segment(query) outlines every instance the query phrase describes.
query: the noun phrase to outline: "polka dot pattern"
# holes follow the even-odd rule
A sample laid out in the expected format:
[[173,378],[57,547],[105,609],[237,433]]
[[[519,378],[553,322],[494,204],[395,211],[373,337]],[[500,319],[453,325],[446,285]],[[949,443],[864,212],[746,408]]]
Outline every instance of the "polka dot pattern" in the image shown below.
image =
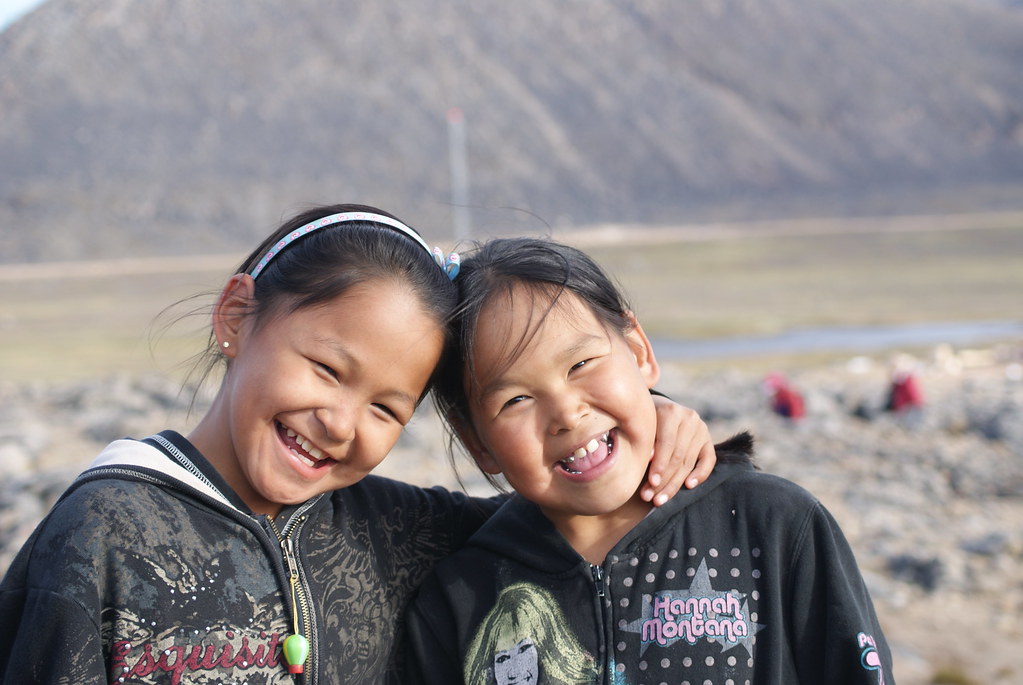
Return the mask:
[[762,573],[762,550],[734,546],[702,548],[690,545],[616,557],[608,577],[615,610],[615,637],[616,669],[626,682],[707,683],[715,685],[752,683],[753,675],[755,634],[764,627],[756,621],[761,592],[756,583]]

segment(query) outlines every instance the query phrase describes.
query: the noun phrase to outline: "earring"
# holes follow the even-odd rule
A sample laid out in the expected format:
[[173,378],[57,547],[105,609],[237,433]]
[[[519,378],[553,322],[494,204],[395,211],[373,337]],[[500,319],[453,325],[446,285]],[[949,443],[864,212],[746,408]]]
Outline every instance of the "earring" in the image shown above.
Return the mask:
[[226,349],[230,347],[230,343],[228,341],[224,341],[222,344],[222,347]]

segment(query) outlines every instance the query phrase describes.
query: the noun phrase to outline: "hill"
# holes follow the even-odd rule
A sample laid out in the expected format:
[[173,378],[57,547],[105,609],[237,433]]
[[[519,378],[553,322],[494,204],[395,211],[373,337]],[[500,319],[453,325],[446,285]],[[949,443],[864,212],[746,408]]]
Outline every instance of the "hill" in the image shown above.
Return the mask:
[[4,262],[234,250],[262,236],[284,215],[312,202],[359,201],[382,205],[443,241],[451,224],[447,113],[454,106],[465,112],[474,225],[480,233],[611,222],[667,223],[799,216],[953,212],[1023,206],[1023,10],[1018,3],[981,0],[741,0],[469,1],[417,0],[405,3],[363,3],[352,0],[147,0],[51,0],[0,34],[0,252]]

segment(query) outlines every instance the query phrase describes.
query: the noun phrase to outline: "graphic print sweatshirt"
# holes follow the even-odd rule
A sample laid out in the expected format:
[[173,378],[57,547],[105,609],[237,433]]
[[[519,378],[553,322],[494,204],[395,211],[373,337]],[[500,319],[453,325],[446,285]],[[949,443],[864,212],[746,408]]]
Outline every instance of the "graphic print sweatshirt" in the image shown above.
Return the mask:
[[[186,438],[168,431],[142,441],[118,440],[106,448],[91,468],[76,480],[25,544],[0,586],[0,682],[96,685],[112,683],[211,684],[305,684],[378,683],[394,673],[401,620],[409,596],[435,562],[461,545],[498,506],[494,500],[476,500],[438,488],[426,489],[371,476],[354,485],[285,509],[276,519],[253,514]],[[311,643],[303,674],[290,674],[281,652],[283,640],[297,628]]]
[[535,505],[517,497],[506,503],[459,552],[440,563],[423,585],[408,614],[411,681],[437,684],[528,682],[538,685],[570,683],[634,684],[651,683],[893,685],[890,654],[850,547],[832,516],[811,494],[790,481],[756,471],[750,464],[719,464],[707,482],[651,512],[611,550],[602,566],[591,565],[574,550]]

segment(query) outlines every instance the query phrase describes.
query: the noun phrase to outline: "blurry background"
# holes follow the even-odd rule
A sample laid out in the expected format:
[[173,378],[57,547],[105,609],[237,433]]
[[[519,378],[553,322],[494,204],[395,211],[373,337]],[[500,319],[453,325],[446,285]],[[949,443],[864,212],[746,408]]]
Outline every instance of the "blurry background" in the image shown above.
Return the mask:
[[[349,0],[48,0],[26,4],[0,1],[0,495],[1,569],[67,481],[109,439],[188,425],[191,385],[179,392],[187,360],[202,345],[207,298],[248,251],[283,218],[314,203],[363,202],[389,209],[444,247],[501,234],[549,234],[590,250],[625,284],[666,368],[663,390],[702,412],[716,437],[747,426],[759,436],[762,464],[807,486],[834,510],[859,554],[897,657],[899,683],[1023,683],[1017,646],[1023,634],[1023,316],[1023,4],[1017,0],[576,0],[354,2]],[[405,478],[452,483],[437,425],[424,411],[391,462]],[[908,415],[882,411],[895,358],[911,361],[927,403]],[[805,417],[791,422],[772,413],[763,379],[780,371],[805,397]]]
[[463,112],[472,225],[485,232],[615,223],[674,224],[779,218],[961,213],[1022,208],[1023,157],[1023,7],[1007,0],[812,0],[590,1],[417,0],[403,3],[250,0],[49,0],[4,30],[0,46],[3,259],[10,262],[198,253],[247,247],[298,203],[350,197],[391,209],[441,241],[452,227],[448,111]]

